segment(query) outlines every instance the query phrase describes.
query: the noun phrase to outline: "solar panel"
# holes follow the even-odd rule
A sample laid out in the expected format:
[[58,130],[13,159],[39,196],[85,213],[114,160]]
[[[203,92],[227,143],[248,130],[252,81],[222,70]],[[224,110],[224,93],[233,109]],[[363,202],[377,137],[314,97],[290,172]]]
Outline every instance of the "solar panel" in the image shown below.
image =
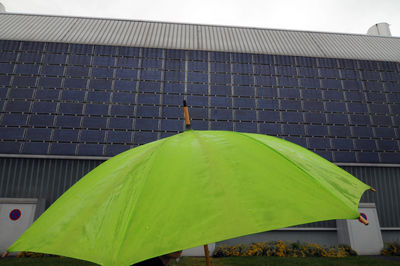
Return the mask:
[[282,135],[282,130],[280,124],[264,123],[260,123],[259,125],[260,129],[260,133],[270,135],[277,136]]
[[[136,130],[157,130],[158,128],[158,120],[154,119],[142,118],[140,119],[136,119],[136,123],[135,126]],[[173,121],[175,120],[170,120]]]
[[28,119],[28,115],[18,114],[19,113],[15,114],[5,114],[4,113],[3,118],[1,121],[1,125],[14,126],[22,126],[26,125]]
[[134,135],[134,143],[138,145],[139,145],[151,142],[157,140],[157,133],[151,132],[135,132]]
[[252,110],[234,110],[234,119],[236,120],[251,121],[255,121],[256,119],[256,112]]
[[255,123],[249,122],[242,122],[240,123],[236,123],[236,131],[240,132],[251,133],[257,133],[257,125]]
[[16,100],[12,101],[8,101],[6,104],[5,109],[6,112],[29,112],[30,110],[30,104],[26,102],[23,100]]
[[78,132],[77,130],[67,129],[61,129],[57,130],[54,130],[53,135],[53,140],[56,141],[62,141],[66,142],[68,141],[72,142],[76,142],[78,138]]
[[22,128],[4,127],[0,127],[0,139],[7,140],[16,140],[23,139],[24,129]]
[[104,56],[93,56],[92,63],[95,66],[114,66],[115,59],[114,57]]
[[131,141],[132,136],[132,132],[126,131],[109,131],[108,133],[107,142],[116,143],[130,143]]
[[[17,88],[19,89],[14,88],[13,90],[12,88],[9,94],[9,98],[16,99],[28,99],[32,98],[34,90],[33,88],[28,89],[24,88]],[[2,91],[0,94],[3,94],[2,97],[6,98],[6,90],[0,90]]]
[[[84,65],[89,66],[91,63],[91,56],[89,55],[69,55],[68,60],[68,64],[77,65]],[[56,54],[58,55],[49,54],[51,55],[47,55],[45,58],[45,62],[51,64],[64,64],[66,59],[66,55],[60,54],[62,55]]]
[[110,118],[109,121],[109,128],[112,129],[123,129],[132,130],[133,128],[133,121],[135,121],[131,118]]
[[232,110],[230,109],[211,109],[210,119],[217,120],[232,120],[233,118]]
[[351,132],[349,127],[347,126],[340,126],[337,125],[333,126],[329,126],[330,134],[331,136],[342,137],[351,137]]
[[125,151],[129,149],[130,147],[129,145],[125,145],[113,144],[111,145],[106,145],[105,151],[105,155],[108,156],[114,156]]
[[221,130],[232,131],[233,129],[233,124],[232,122],[216,121],[217,122],[211,121],[211,130]]
[[33,105],[32,110],[33,112],[42,113],[55,113],[56,111],[57,103],[53,102],[35,102]]
[[234,108],[251,108],[253,109],[255,105],[255,99],[253,98],[234,98],[233,105]]
[[97,78],[112,78],[113,76],[113,72],[114,70],[110,68],[92,68],[92,71],[91,76]]
[[188,72],[187,77],[188,82],[196,82],[207,83],[208,81],[208,75],[207,73],[193,72]]
[[103,128],[104,129],[106,128],[107,120],[106,118],[100,117],[86,117],[83,119],[82,126],[86,128],[97,129]]
[[343,151],[335,151],[333,152],[334,154],[335,160],[341,162],[354,162],[358,161],[356,159],[355,152]]
[[326,126],[322,125],[306,125],[307,134],[310,136],[325,136],[329,135],[328,132],[328,128]]
[[52,129],[46,128],[29,128],[31,129],[27,129],[26,136],[29,140],[43,141],[50,140],[51,130]]
[[308,148],[313,149],[330,149],[331,147],[330,142],[328,138],[315,137],[313,136],[312,138],[308,138],[308,142],[309,144]]
[[188,83],[187,86],[187,92],[191,94],[208,94],[208,85],[206,84],[196,84]]
[[131,57],[135,56],[139,56],[140,48],[132,47],[119,47],[118,52],[119,55],[122,56],[127,56]]
[[351,139],[339,138],[334,138],[332,139],[331,140],[332,144],[332,148],[334,149],[345,150],[352,150],[353,148],[353,141]]
[[50,147],[50,154],[57,155],[75,155],[75,151],[77,146],[77,144],[73,143],[52,143]]
[[[35,87],[36,83],[36,78],[34,77],[19,76],[15,76],[13,81],[12,84],[13,86],[20,87]],[[61,80],[58,81],[60,82],[52,83],[56,78],[42,78],[41,81],[43,82],[39,83],[39,86],[48,87],[54,87],[59,86]],[[7,85],[9,84],[8,82],[3,85]]]
[[103,146],[105,145],[99,144],[79,144],[78,149],[78,155],[85,156],[101,156],[103,153]]
[[290,124],[284,124],[283,126],[283,130],[284,134],[291,135],[305,135],[305,132],[304,125]]
[[[16,68],[16,72],[17,74],[34,75],[38,74],[39,69],[39,65],[33,64],[26,64],[18,65],[17,63]],[[1,72],[4,73],[8,73],[12,72],[12,68],[11,71],[9,70],[6,72]]]
[[48,146],[49,148],[49,143],[35,142],[25,142],[23,146],[22,152],[26,154],[47,154]]

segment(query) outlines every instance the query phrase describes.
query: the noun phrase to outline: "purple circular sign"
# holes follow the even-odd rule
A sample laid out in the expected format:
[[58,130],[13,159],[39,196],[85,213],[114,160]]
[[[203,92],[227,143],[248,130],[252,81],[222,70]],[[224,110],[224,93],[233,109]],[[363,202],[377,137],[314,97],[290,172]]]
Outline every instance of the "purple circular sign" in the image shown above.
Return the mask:
[[15,209],[11,211],[9,215],[10,219],[14,221],[18,220],[21,216],[21,211],[19,209]]

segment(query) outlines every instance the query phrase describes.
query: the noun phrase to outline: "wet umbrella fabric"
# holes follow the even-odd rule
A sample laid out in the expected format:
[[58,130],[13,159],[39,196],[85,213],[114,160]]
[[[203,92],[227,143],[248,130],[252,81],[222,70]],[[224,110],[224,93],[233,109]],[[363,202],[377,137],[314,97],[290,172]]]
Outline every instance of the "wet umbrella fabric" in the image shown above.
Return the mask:
[[104,265],[129,265],[155,256],[236,237],[311,222],[334,219],[354,219],[359,217],[358,204],[361,196],[369,187],[338,167],[315,154],[299,146],[275,137],[264,135],[218,131],[189,131],[143,145],[120,154],[103,163],[80,180],[63,195],[10,247],[8,251],[29,251],[56,254],[90,261]]

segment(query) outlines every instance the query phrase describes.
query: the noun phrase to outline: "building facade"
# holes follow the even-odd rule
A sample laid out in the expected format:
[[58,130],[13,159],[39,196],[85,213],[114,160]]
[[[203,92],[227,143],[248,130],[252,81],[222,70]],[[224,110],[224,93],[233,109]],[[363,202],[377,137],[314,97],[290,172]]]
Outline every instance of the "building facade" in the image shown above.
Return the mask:
[[[184,128],[182,100],[188,100],[193,128],[199,130],[224,130],[265,134],[277,136],[305,147],[340,166],[376,189],[376,193],[366,192],[361,202],[374,202],[377,207],[383,237],[386,242],[400,240],[400,127],[400,38],[342,34],[306,32],[149,22],[13,14],[1,13],[0,22],[7,30],[0,32],[0,197],[45,198],[48,206],[85,174],[111,156],[146,143],[182,132]],[[282,238],[314,241],[337,245],[335,220],[304,225],[253,237],[253,239]]]

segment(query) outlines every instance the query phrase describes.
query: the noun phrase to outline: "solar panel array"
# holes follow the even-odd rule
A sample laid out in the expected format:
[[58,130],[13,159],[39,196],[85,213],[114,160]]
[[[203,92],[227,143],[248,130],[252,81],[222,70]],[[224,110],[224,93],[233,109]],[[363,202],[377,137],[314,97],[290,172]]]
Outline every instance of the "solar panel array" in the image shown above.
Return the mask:
[[282,137],[316,152],[329,160],[337,162],[400,163],[399,143],[400,107],[400,71],[398,63],[303,57],[143,48],[54,43],[0,41],[0,153],[96,156],[112,156],[130,148],[181,132],[184,128],[182,100],[186,99],[189,103],[193,129],[202,130],[228,130],[266,134]]

